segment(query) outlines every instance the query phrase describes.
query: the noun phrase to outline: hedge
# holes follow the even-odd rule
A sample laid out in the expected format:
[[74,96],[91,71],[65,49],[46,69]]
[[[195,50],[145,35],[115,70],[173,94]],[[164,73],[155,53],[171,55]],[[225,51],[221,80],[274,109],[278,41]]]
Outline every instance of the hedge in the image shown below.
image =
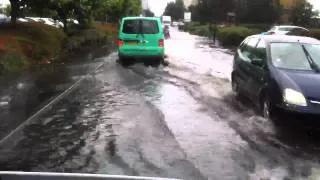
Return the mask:
[[218,33],[218,38],[222,45],[227,46],[236,46],[240,44],[245,38],[251,35],[257,34],[261,32],[259,29],[251,29],[244,27],[238,26],[234,26],[236,27],[227,27],[219,28]]
[[84,46],[91,45],[95,43],[102,43],[107,41],[109,37],[115,35],[116,30],[116,26],[111,24],[95,26],[91,27],[91,29],[80,29],[73,31],[72,36],[67,36],[61,29],[39,23],[18,23],[14,25],[10,23],[6,24],[0,24],[0,74],[7,71],[11,72],[24,67],[29,64],[51,62],[55,58],[60,56],[64,52],[69,52],[70,50],[79,49]]

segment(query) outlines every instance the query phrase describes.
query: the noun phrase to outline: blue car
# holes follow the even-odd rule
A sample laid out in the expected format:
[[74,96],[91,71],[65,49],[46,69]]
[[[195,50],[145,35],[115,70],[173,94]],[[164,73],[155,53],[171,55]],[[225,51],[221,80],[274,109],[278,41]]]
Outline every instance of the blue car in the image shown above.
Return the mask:
[[276,36],[270,35],[254,35],[245,39],[238,48],[234,57],[234,61],[232,75],[232,87],[234,92],[249,97],[259,107],[264,117],[271,119],[274,118],[279,110],[293,112],[309,114],[315,114],[320,115],[320,42],[316,39],[299,36],[292,36],[280,35]]

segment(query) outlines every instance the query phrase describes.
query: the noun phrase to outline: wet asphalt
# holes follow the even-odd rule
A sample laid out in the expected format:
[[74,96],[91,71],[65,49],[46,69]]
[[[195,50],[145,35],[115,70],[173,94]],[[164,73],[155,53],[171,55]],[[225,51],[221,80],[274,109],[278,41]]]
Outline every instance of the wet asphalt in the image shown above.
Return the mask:
[[[277,123],[261,118],[256,108],[247,99],[235,97],[231,91],[230,82],[230,75],[232,68],[232,51],[217,47],[207,39],[172,29],[172,39],[166,41],[166,53],[169,66],[149,67],[139,63],[126,68],[117,63],[117,53],[112,53],[107,56],[80,63],[76,65],[67,66],[53,74],[52,83],[40,86],[43,93],[51,91],[45,89],[62,89],[57,94],[65,89],[60,84],[69,85],[81,77],[82,81],[75,89],[50,108],[37,116],[30,125],[23,128],[20,136],[7,140],[13,143],[0,146],[0,170],[96,173],[144,176],[168,177],[194,180],[209,179],[245,180],[266,179],[274,180],[291,179],[320,179],[319,158],[320,152],[320,124],[317,117],[301,117],[283,116]],[[32,104],[25,105],[25,101],[22,107],[33,107],[30,113],[16,113],[17,117],[1,115],[1,121],[9,124],[10,119],[24,119],[36,111]],[[12,96],[2,90],[2,101],[2,111],[15,112],[10,110]],[[52,96],[42,103],[50,102],[56,96]],[[14,83],[18,90],[25,86]],[[27,92],[38,92],[39,87]],[[7,129],[14,126],[8,124]]]

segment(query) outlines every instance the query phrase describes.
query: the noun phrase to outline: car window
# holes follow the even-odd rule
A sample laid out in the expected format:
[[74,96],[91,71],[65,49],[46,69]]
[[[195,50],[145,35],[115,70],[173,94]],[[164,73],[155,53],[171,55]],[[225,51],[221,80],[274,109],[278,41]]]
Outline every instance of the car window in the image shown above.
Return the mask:
[[295,28],[292,27],[279,27],[278,30],[281,31],[290,31]]
[[274,27],[271,28],[270,31],[275,31],[276,29],[275,25]]
[[290,43],[284,42],[286,43],[272,43],[270,44],[271,58],[272,62],[275,67],[287,69],[302,70],[311,70],[311,69],[310,65],[301,45],[302,44],[296,43]]
[[304,45],[307,50],[311,56],[313,61],[320,67],[320,45],[318,44],[306,44]]
[[159,33],[159,29],[158,24],[156,20],[146,20],[136,19],[134,20],[125,20],[123,24],[123,28],[122,32],[128,34],[137,34],[141,33],[146,34],[155,34]]
[[260,40],[258,44],[257,45],[255,52],[256,52],[255,54],[257,58],[262,60],[266,60],[267,53],[266,48],[266,44],[264,40]]
[[259,40],[258,38],[253,37],[251,38],[250,38],[244,42],[242,48],[241,46],[242,59],[246,61],[251,61],[251,59],[255,57],[254,54],[254,50]]

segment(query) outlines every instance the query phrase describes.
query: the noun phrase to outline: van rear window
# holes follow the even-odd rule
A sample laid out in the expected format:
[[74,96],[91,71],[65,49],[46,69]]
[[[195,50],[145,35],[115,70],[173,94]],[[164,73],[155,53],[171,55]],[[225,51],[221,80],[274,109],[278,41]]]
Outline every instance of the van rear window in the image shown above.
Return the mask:
[[125,20],[123,24],[123,28],[122,32],[128,34],[155,34],[159,33],[159,29],[158,24],[156,20],[134,19],[136,20]]

